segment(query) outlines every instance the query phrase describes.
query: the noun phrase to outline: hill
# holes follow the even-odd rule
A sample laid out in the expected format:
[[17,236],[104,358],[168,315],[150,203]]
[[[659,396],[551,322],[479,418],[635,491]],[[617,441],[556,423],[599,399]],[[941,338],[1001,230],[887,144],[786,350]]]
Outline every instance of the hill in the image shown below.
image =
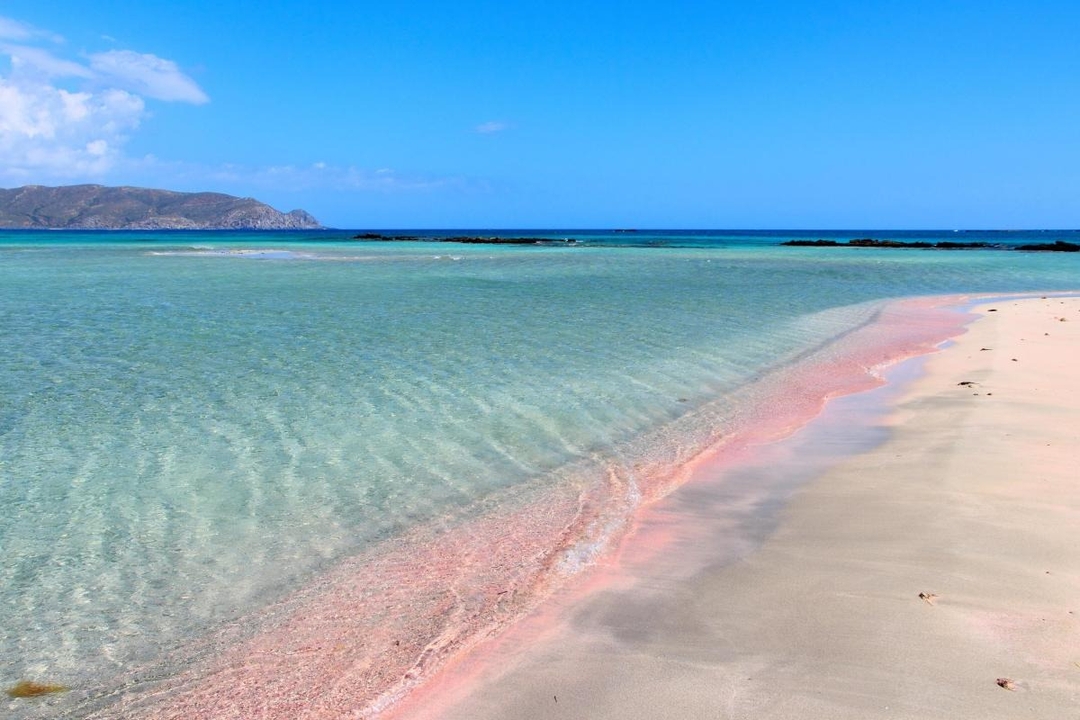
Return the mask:
[[289,229],[315,229],[321,227],[316,219],[302,209],[284,213],[254,199],[209,192],[189,193],[134,187],[109,187],[97,185],[80,185],[53,187],[31,185],[12,189],[0,189],[0,229],[137,229],[148,230],[171,229],[195,230],[242,229],[276,230]]

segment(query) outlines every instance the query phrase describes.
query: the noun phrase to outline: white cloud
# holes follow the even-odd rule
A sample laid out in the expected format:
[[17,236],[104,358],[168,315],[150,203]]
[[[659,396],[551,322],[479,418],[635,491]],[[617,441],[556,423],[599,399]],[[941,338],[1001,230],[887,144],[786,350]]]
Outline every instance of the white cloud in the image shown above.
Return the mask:
[[[122,174],[125,183],[195,189],[216,187],[243,195],[254,190],[292,192],[303,190],[398,193],[452,188],[465,191],[484,190],[480,181],[458,176],[427,176],[401,172],[385,167],[369,169],[317,161],[306,164],[265,166],[210,165],[162,160],[152,155],[134,158],[125,154],[126,143],[148,116],[148,99],[201,104],[210,101],[205,92],[173,62],[155,55],[123,50],[113,50],[81,55],[65,51],[60,37],[0,16],[0,186],[93,180],[99,181]],[[484,123],[477,132],[497,132],[508,127],[503,123]],[[4,56],[11,59],[10,72],[5,75]]]
[[34,39],[45,39],[57,43],[62,43],[63,39],[61,36],[38,29],[30,25],[0,15],[0,39],[19,41],[28,41]]
[[46,77],[65,77],[92,78],[94,75],[92,71],[79,63],[58,58],[48,51],[38,48],[23,45],[9,44],[0,44],[0,53],[10,56],[11,60],[13,73],[21,73],[26,74],[36,72]]
[[103,174],[119,160],[119,150],[130,132],[137,128],[145,112],[143,100],[122,90],[111,89],[101,93],[73,92],[46,85],[19,85],[0,77],[0,179],[7,181],[32,181],[39,177],[66,179]]
[[145,54],[124,50],[115,50],[90,55],[90,68],[105,79],[114,81],[130,90],[154,99],[202,104],[209,102],[209,98],[193,79],[181,72],[176,63],[150,54]]
[[510,127],[507,123],[499,121],[488,121],[478,125],[474,128],[475,132],[482,134],[492,134],[502,132]]
[[58,56],[57,49],[63,38],[6,17],[0,17],[0,58],[10,58],[10,73],[6,76],[0,68],[0,184],[99,178],[126,161],[122,148],[147,115],[145,98],[201,104],[209,101],[205,92],[173,62],[153,55],[124,51],[112,51],[94,54],[86,58]]

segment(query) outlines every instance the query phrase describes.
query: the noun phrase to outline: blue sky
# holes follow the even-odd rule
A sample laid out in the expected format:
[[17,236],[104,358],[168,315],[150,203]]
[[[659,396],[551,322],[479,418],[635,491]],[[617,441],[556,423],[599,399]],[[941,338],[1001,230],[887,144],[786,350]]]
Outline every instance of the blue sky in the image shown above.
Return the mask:
[[472,1],[396,3],[188,1],[182,4],[5,0],[0,9],[0,186],[89,182],[217,191],[256,197],[284,210],[302,206],[328,225],[341,227],[964,228],[1079,227],[1080,210],[1080,2],[573,2],[521,3]]

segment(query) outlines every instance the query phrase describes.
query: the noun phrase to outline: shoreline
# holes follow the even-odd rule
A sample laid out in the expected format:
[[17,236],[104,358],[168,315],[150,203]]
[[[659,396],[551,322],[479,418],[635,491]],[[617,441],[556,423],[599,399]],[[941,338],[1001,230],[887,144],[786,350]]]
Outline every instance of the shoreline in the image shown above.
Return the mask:
[[[1080,384],[1072,371],[1080,351],[1080,298],[1059,296],[1011,298],[975,302],[980,318],[942,351],[920,358],[917,376],[832,403],[821,417],[787,439],[765,447],[742,471],[759,482],[797,467],[799,454],[817,446],[838,460],[802,486],[777,510],[775,528],[756,526],[763,536],[761,546],[730,549],[731,528],[702,529],[727,520],[701,515],[702,498],[736,480],[736,468],[709,467],[645,514],[616,568],[606,570],[607,578],[565,595],[478,656],[459,663],[401,707],[395,718],[588,717],[592,718],[985,717],[1062,717],[1075,708],[1080,694],[1080,558],[1072,547],[1080,520],[1080,491],[1072,480],[1080,431]],[[881,436],[852,447],[850,427],[878,426]],[[680,555],[695,547],[699,556],[686,564]]]
[[[143,692],[90,696],[82,708],[91,717],[227,718],[238,717],[405,717],[455,665],[486,654],[506,628],[509,636],[525,616],[561,609],[563,584],[591,586],[607,568],[623,561],[631,545],[622,541],[640,529],[641,511],[683,485],[692,473],[755,455],[759,446],[789,435],[819,415],[829,399],[880,385],[877,368],[923,352],[961,331],[966,317],[952,309],[959,297],[891,300],[872,322],[840,337],[750,387],[737,404],[744,412],[719,428],[703,450],[687,455],[665,455],[610,470],[608,481],[597,486],[527,489],[515,512],[489,513],[465,524],[449,522],[395,541],[396,551],[380,558],[367,554],[353,559],[285,601],[183,650],[178,667],[168,660],[126,678],[126,686],[143,685]],[[382,619],[381,625],[355,623],[357,617]]]

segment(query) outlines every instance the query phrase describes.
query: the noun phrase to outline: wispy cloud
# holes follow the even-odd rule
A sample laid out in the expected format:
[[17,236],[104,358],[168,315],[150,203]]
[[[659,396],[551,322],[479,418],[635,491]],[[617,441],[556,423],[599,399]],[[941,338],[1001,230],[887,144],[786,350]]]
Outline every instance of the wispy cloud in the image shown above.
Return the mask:
[[444,188],[475,189],[481,187],[482,183],[460,176],[432,176],[401,173],[390,168],[369,169],[353,166],[332,165],[322,161],[306,165],[276,165],[257,167],[229,164],[210,166],[186,163],[163,163],[153,158],[143,160],[143,171],[167,170],[169,176],[184,177],[190,181],[273,190],[303,191],[316,189],[346,191],[416,192]]
[[0,182],[15,183],[100,177],[124,162],[123,146],[147,116],[146,99],[204,104],[210,100],[204,91],[171,60],[125,50],[115,50],[82,57],[62,57],[63,37],[5,17],[0,17],[0,56],[10,59],[10,74],[0,73]]
[[45,77],[52,78],[75,77],[89,79],[94,77],[94,73],[88,68],[76,62],[59,58],[48,51],[41,48],[25,45],[0,43],[0,53],[10,57],[14,73],[28,74],[34,71]]
[[153,99],[203,104],[209,102],[209,98],[193,79],[182,73],[176,63],[153,55],[124,50],[114,50],[90,55],[90,68],[101,78]]
[[0,16],[0,39],[19,41],[19,42],[39,39],[43,39],[56,43],[61,43],[65,40],[60,36],[53,33],[36,28],[28,24],[20,22],[10,18]]
[[149,155],[145,158],[125,160],[123,168],[125,173],[149,185],[160,185],[163,179],[167,179],[168,185],[192,189],[218,188],[225,191],[243,193],[257,191],[273,193],[293,193],[314,190],[341,192],[381,192],[392,193],[455,190],[467,192],[482,192],[489,189],[485,181],[461,176],[437,176],[400,173],[389,167],[369,168],[317,162],[306,165],[277,165],[257,166],[234,164],[211,165],[160,160]]
[[508,123],[500,121],[488,121],[477,125],[474,129],[475,132],[481,134],[490,134],[499,133],[509,129],[510,125]]

